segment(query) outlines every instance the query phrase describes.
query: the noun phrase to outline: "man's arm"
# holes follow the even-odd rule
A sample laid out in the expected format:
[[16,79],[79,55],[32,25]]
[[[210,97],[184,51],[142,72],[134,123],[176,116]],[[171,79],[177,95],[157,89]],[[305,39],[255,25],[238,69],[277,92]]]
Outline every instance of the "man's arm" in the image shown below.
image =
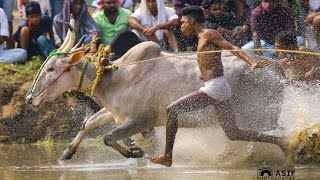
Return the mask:
[[20,18],[21,17],[23,16],[23,12],[22,8],[23,4],[22,5],[22,0],[18,0],[17,2],[17,6]]
[[[229,50],[240,50],[240,48],[236,46],[233,45],[225,39],[223,38],[221,34],[216,31],[211,29],[207,29],[205,33],[206,38],[210,41],[211,41],[215,44],[224,49]],[[230,53],[232,53],[249,64],[251,65],[255,64],[255,62],[250,54],[244,51],[233,51]]]
[[165,23],[157,25],[158,27],[158,29],[163,30],[173,30],[179,26],[180,24],[180,22],[178,18],[174,18],[176,19],[173,19]]
[[221,34],[214,30],[209,29],[211,30],[206,30],[205,35],[208,40],[213,42],[220,47],[224,49],[231,50],[240,50],[240,51],[233,51],[232,53],[239,58],[251,65],[251,71],[255,71],[258,68],[262,68],[268,65],[269,64],[268,61],[261,61],[255,62],[250,54],[245,51],[243,51],[238,47],[233,45],[226,40],[221,36]]
[[261,48],[260,38],[257,31],[253,31],[252,33],[252,37],[254,44],[254,48]]
[[[251,20],[252,39],[254,44],[254,48],[257,49],[261,48],[259,33],[258,33],[261,27],[258,22],[259,22],[260,18],[259,14],[261,14],[261,7],[259,6],[257,7],[252,11]],[[260,55],[261,54],[263,53],[261,52],[255,52]]]
[[169,21],[162,24],[157,25],[147,28],[143,31],[143,33],[149,36],[153,35],[157,30],[173,30],[180,25],[179,19],[178,18],[174,18],[176,19],[173,19]]
[[146,29],[137,19],[131,16],[130,15],[128,22],[129,26],[134,29],[138,30],[142,32]]
[[61,44],[62,46],[62,41],[59,36],[56,30],[55,26],[53,26],[53,35],[55,42],[55,46],[56,44],[57,48],[60,48]]
[[151,35],[152,35],[158,30],[173,30],[179,26],[180,26],[180,22],[178,17],[174,9],[166,7],[164,12],[160,12],[163,13],[165,13],[166,21],[167,22],[162,22],[162,24],[158,24],[155,26],[150,27],[145,30],[144,33],[150,36]]
[[137,30],[142,32],[148,39],[148,40],[156,42],[158,42],[158,40],[154,34],[152,34],[146,33],[147,28],[142,25],[136,18],[131,16],[128,21],[130,27]]
[[5,36],[0,36],[0,44],[4,43],[7,39],[7,37]]
[[[97,52],[97,48],[96,43],[92,43],[90,46],[90,52],[92,53],[96,53]],[[91,38],[92,41],[98,38],[99,36],[94,33],[92,33],[92,40]]]

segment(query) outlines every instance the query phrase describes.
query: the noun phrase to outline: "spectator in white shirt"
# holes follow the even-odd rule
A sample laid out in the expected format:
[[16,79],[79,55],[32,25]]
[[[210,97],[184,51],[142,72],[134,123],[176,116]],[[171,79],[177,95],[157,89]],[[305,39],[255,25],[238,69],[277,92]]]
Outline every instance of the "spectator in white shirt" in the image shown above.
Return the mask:
[[14,2],[13,0],[0,0],[0,9],[1,7],[4,11],[8,20],[9,28],[9,36],[6,41],[6,48],[10,49],[14,48],[14,41],[12,37],[13,30],[13,26],[12,22],[14,18],[13,14],[13,10]]
[[137,35],[141,41],[145,41],[150,40],[159,43],[163,49],[165,44],[168,44],[170,50],[176,52],[179,50],[177,40],[173,32],[180,24],[178,17],[173,8],[165,7],[164,0],[141,0],[141,4],[139,8],[133,13],[129,19],[129,24],[133,29],[132,31],[137,34]]
[[9,29],[8,20],[4,11],[1,7],[0,10],[0,63],[22,63],[26,62],[27,56],[27,51],[23,49],[19,48],[11,49],[6,49],[4,43],[8,38],[9,36]]

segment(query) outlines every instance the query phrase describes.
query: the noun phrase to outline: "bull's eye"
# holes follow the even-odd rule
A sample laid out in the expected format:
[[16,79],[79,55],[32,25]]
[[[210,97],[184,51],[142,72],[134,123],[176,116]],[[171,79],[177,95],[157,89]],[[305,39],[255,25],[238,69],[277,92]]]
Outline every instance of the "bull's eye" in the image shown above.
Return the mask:
[[54,70],[54,68],[50,67],[52,68],[48,68],[47,71],[48,72],[53,72]]

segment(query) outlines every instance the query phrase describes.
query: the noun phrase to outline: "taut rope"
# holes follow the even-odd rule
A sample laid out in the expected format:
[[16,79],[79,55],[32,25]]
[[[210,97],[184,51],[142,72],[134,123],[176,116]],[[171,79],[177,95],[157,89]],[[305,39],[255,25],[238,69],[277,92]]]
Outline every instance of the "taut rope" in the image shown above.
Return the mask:
[[249,49],[245,50],[241,49],[238,49],[234,50],[218,50],[208,51],[194,52],[178,54],[174,54],[166,56],[157,57],[130,63],[116,64],[118,65],[114,64],[109,66],[104,67],[107,69],[116,69],[120,67],[122,67],[139,64],[149,62],[163,59],[171,57],[181,56],[185,56],[197,54],[219,53],[224,52],[232,52],[251,51],[257,51],[261,52],[264,51],[283,52],[289,52],[299,54],[306,54],[311,55],[320,56],[320,53],[316,52],[302,51],[294,50],[276,49]]

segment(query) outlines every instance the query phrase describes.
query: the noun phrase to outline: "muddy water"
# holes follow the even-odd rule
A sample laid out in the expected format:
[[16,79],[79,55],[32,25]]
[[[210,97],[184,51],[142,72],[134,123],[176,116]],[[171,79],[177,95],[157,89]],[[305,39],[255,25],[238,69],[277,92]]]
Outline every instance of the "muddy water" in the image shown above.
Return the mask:
[[75,159],[62,163],[57,161],[58,158],[63,149],[67,145],[55,145],[52,147],[48,147],[33,145],[4,145],[0,146],[0,179],[10,180],[13,179],[149,179],[153,178],[158,179],[166,179],[170,178],[177,179],[206,179],[210,178],[217,179],[229,179],[231,180],[239,178],[254,178],[256,174],[255,170],[246,169],[240,170],[219,170],[203,167],[189,167],[182,164],[175,165],[173,168],[166,168],[159,166],[150,164],[144,160],[139,160],[131,159],[127,160],[123,158],[116,153],[102,146],[90,145],[86,142],[86,146],[82,147],[74,158]]
[[[294,175],[281,178],[286,179],[320,179],[320,167],[313,164],[295,165],[288,164],[285,157],[279,147],[271,144],[240,142],[232,142],[227,139],[221,128],[217,127],[209,127],[200,129],[179,129],[174,150],[173,166],[169,168],[149,163],[146,159],[125,159],[118,153],[108,147],[104,146],[101,138],[93,140],[87,139],[81,145],[71,161],[59,162],[58,159],[68,144],[36,145],[0,145],[0,180],[23,179],[95,179],[203,179],[212,179],[216,180],[223,179],[227,180],[248,179],[258,179],[257,172],[261,169],[269,168],[275,173],[278,171],[295,171]],[[284,105],[279,122],[279,126],[289,132],[305,128],[315,123],[320,123],[319,115],[320,109],[320,93],[318,87],[311,89],[300,85],[295,88],[286,88]],[[161,128],[156,128],[156,137],[150,140],[142,141],[139,136],[134,137],[136,143],[144,149],[148,155],[160,154],[163,152],[165,136],[165,131],[162,126]]]
[[[61,162],[57,160],[68,144],[53,144],[52,146],[32,145],[0,145],[0,179],[6,180],[19,179],[58,179],[62,180],[69,179],[129,179],[179,179],[183,180],[188,179],[212,179],[217,180],[222,179],[226,180],[247,179],[257,179],[257,169],[267,166],[273,169],[288,170],[295,170],[294,179],[320,179],[320,168],[309,166],[286,166],[281,163],[277,159],[276,153],[269,157],[264,156],[264,161],[257,160],[257,157],[245,158],[240,158],[237,154],[231,158],[226,158],[225,161],[230,161],[235,162],[237,158],[242,159],[239,166],[232,164],[220,166],[220,167],[208,162],[204,161],[199,157],[192,155],[183,158],[179,156],[175,160],[173,167],[167,168],[158,165],[150,164],[146,159],[126,159],[122,157],[117,153],[102,145],[102,141],[98,143],[86,140],[79,149],[72,160]],[[258,149],[251,151],[257,153]]]

